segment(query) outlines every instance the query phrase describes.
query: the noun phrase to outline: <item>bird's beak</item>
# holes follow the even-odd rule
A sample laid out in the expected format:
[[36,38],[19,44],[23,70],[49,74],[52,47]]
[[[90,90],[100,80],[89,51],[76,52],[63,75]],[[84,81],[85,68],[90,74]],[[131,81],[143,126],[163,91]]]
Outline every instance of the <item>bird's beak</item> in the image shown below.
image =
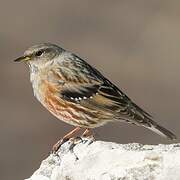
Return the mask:
[[30,60],[32,58],[29,56],[22,56],[14,60],[14,62],[26,62]]

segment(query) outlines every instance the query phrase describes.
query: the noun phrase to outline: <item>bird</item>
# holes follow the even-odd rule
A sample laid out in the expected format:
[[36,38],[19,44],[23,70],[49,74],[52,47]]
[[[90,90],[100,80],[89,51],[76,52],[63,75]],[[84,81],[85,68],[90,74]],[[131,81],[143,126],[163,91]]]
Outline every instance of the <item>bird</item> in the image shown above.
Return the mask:
[[77,55],[71,52],[66,50],[55,44],[49,43],[40,43],[42,44],[35,45],[27,49],[22,56],[14,60],[16,62],[23,62],[29,66],[30,72],[30,80],[32,84],[34,95],[41,104],[57,118],[71,125],[75,126],[75,128],[58,141],[53,147],[53,151],[56,152],[62,144],[82,129],[86,129],[82,135],[87,136],[92,133],[92,129],[102,126],[110,122],[124,122],[144,127],[149,129],[162,136],[172,140],[176,139],[176,136],[171,132],[154,121],[152,116],[136,104],[123,92],[99,71]]

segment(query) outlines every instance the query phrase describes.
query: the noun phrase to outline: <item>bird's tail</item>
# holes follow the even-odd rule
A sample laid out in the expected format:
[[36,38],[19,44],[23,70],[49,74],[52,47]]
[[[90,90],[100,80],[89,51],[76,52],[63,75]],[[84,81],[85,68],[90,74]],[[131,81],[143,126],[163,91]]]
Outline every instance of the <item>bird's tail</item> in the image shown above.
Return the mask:
[[[118,115],[118,120],[124,120],[125,122],[134,124],[139,126],[143,126],[148,129],[149,129],[154,132],[158,134],[163,137],[167,138],[171,140],[173,140],[177,139],[176,135],[175,135],[171,132],[165,128],[161,126],[153,120],[152,116],[141,108],[134,103],[129,99],[127,100],[131,102],[127,105],[129,106],[126,105],[126,108],[122,109],[122,106],[121,108]],[[124,113],[123,118],[122,116],[122,112]]]
[[148,122],[148,127],[146,124],[145,127],[160,135],[161,136],[162,136],[169,139],[173,140],[177,139],[176,135],[175,135],[171,132],[165,128],[159,125],[151,119],[149,117]]
[[171,140],[173,140],[177,139],[176,135],[175,135],[171,132],[165,128],[161,126],[153,120],[151,115],[150,114],[146,112],[135,104],[133,102],[133,105],[136,109],[135,117],[137,117],[134,119],[139,119],[140,121],[139,125],[141,125],[147,128],[163,137],[167,138]]

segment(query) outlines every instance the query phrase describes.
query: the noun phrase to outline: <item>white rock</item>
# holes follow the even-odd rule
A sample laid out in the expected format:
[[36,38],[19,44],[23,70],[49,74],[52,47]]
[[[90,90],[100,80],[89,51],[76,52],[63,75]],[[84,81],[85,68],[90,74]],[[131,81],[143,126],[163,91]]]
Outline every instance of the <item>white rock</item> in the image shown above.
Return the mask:
[[180,180],[180,144],[162,145],[153,145],[129,144],[118,144],[109,142],[95,141],[91,139],[82,139],[84,140],[75,143],[71,140],[63,144],[59,150],[58,149],[57,155],[52,154],[46,159],[42,162],[40,167],[28,180]]

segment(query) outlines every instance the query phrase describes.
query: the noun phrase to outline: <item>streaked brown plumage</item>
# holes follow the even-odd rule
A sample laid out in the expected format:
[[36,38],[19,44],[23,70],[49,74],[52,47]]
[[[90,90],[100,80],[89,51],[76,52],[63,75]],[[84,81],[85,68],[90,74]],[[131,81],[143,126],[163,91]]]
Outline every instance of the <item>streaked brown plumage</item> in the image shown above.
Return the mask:
[[25,51],[24,55],[15,61],[24,61],[30,66],[30,75],[34,93],[38,100],[54,115],[59,119],[74,126],[88,129],[97,127],[105,124],[111,121],[121,121],[143,126],[154,131],[159,134],[171,139],[176,139],[175,135],[166,129],[160,126],[155,122],[152,119],[151,115],[146,112],[138,106],[117,87],[106,78],[98,71],[76,55],[65,50],[56,45],[48,43],[38,45],[34,46]]

